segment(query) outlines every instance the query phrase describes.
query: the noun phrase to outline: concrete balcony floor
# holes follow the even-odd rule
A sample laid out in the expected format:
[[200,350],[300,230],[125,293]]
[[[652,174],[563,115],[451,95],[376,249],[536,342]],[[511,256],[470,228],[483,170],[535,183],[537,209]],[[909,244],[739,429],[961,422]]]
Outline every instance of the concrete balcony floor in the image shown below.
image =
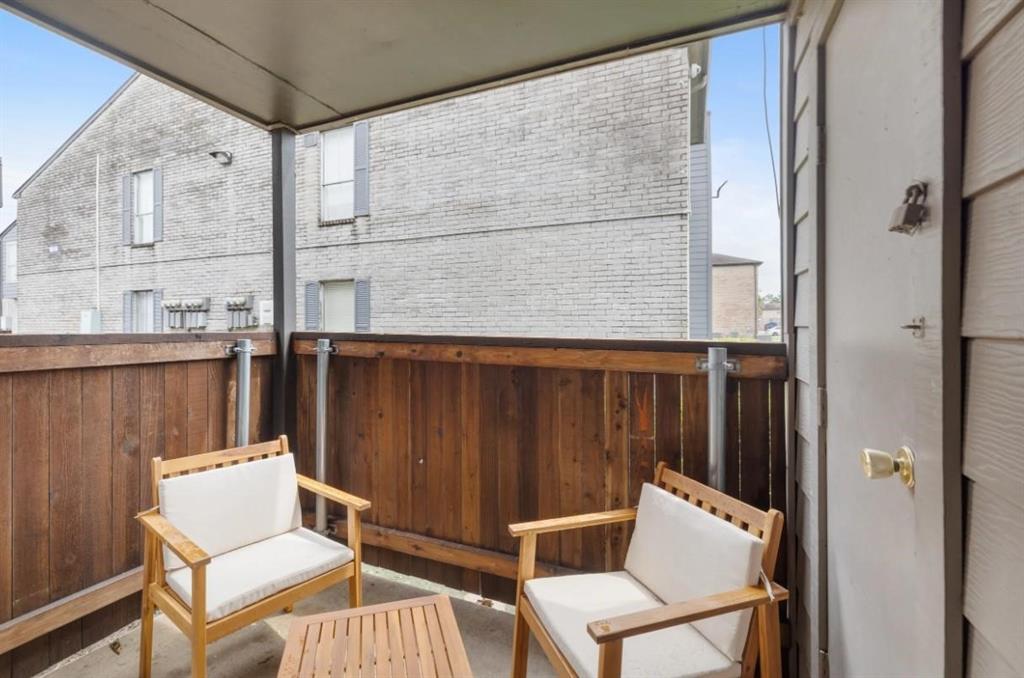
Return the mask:
[[[474,674],[478,678],[505,678],[510,674],[513,617],[508,606],[497,604],[491,608],[461,593],[418,579],[367,566],[364,572],[364,604],[369,605],[439,593],[449,593]],[[239,678],[270,678],[276,676],[290,624],[295,616],[315,614],[348,607],[347,584],[329,589],[295,605],[294,613],[277,615],[249,626],[208,646],[208,668],[210,677]],[[49,678],[130,678],[138,675],[139,626],[136,622],[40,674]],[[155,622],[153,677],[186,678],[190,675],[189,645],[184,635],[163,615],[158,615]],[[530,651],[529,675],[545,678],[556,674],[533,639]]]

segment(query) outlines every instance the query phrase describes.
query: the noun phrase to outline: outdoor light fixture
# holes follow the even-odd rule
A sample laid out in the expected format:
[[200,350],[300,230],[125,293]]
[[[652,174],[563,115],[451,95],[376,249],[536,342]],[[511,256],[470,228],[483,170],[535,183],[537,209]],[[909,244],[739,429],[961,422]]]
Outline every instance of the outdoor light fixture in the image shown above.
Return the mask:
[[48,245],[48,253],[51,255],[59,255],[61,252],[61,246],[56,243],[52,243]]
[[228,166],[232,163],[233,155],[231,152],[218,150],[209,153],[209,155],[215,159],[218,163],[224,166]]

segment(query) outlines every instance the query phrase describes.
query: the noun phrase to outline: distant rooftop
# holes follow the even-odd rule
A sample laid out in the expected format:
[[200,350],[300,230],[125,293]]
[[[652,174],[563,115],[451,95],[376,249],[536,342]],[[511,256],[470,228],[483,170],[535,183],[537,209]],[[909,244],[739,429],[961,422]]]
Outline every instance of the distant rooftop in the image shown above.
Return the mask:
[[759,267],[763,262],[758,260],[750,259],[723,254],[713,253],[711,259],[712,266],[754,265]]

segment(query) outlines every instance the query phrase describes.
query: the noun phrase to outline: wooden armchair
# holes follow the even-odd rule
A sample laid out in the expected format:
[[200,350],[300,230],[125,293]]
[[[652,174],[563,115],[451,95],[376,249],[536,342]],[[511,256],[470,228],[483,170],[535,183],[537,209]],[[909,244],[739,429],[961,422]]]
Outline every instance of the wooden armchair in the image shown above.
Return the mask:
[[[192,642],[192,676],[206,677],[206,645],[334,584],[349,580],[350,606],[361,605],[361,553],[359,512],[371,507],[367,501],[296,473],[285,435],[270,442],[171,460],[153,459],[152,484],[157,506],[137,516],[145,529],[139,676],[148,677],[151,671],[154,611],[158,607]],[[347,507],[348,545],[343,545],[302,527],[298,492],[301,487]]]
[[[638,509],[625,509],[509,525],[509,532],[520,540],[512,677],[521,678],[526,675],[529,634],[533,633],[560,676],[595,676],[603,678],[626,676],[698,675],[718,678],[753,677],[759,659],[762,678],[778,678],[781,674],[778,603],[789,596],[785,589],[771,581],[780,545],[783,517],[777,510],[761,511],[671,470],[662,463],[657,466],[653,485],[645,484]],[[637,520],[623,572],[535,578],[536,539],[541,534],[621,522]]]

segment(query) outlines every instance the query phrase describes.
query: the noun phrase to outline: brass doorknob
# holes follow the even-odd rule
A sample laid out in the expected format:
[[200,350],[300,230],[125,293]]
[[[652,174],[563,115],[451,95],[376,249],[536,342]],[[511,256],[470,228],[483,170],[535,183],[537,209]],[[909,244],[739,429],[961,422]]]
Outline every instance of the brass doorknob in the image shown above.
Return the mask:
[[876,479],[889,477],[893,475],[898,475],[905,486],[913,487],[915,483],[914,472],[914,456],[912,451],[909,447],[903,446],[898,449],[895,455],[883,451],[867,448],[863,449],[860,454],[860,459],[863,472],[868,479]]

